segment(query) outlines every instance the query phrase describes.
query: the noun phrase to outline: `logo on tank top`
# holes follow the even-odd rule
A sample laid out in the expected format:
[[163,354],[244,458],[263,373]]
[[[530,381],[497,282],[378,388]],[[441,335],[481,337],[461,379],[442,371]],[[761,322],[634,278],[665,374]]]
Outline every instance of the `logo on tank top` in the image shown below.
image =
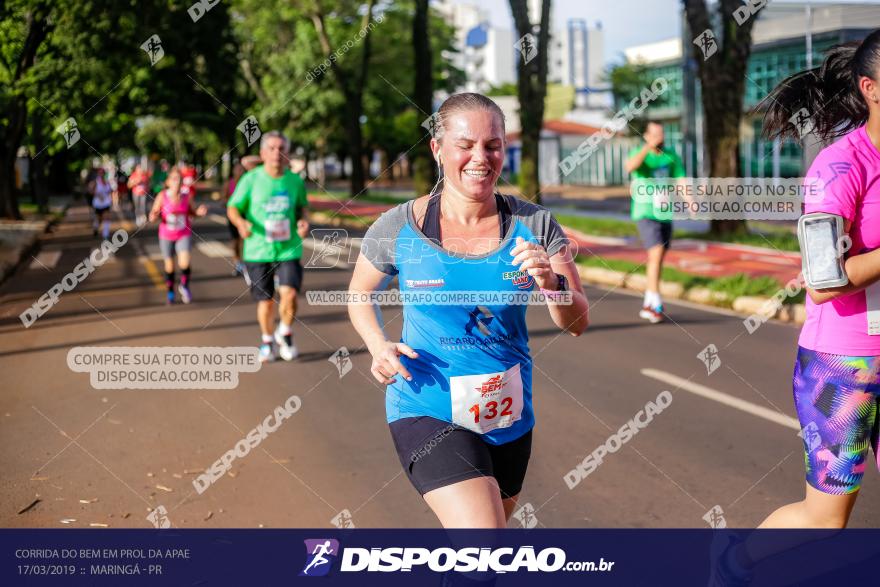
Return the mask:
[[475,306],[468,314],[468,319],[464,326],[465,336],[439,336],[438,341],[445,350],[466,350],[476,348],[485,348],[508,342],[514,338],[514,334],[505,332],[502,326],[493,330],[490,326],[495,322],[496,318],[490,309],[485,306]]
[[443,287],[445,284],[445,280],[442,278],[437,278],[433,279],[423,279],[415,280],[409,279],[405,280],[406,286],[409,288],[419,289],[420,288],[428,288]]
[[510,280],[514,285],[523,290],[529,289],[534,285],[534,281],[531,275],[529,275],[527,271],[513,271],[511,272],[504,272],[502,275],[503,280]]

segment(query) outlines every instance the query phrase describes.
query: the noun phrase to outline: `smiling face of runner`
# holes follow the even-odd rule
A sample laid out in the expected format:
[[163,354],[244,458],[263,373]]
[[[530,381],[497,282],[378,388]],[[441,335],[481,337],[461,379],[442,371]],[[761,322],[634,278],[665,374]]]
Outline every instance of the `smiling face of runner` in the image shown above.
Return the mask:
[[271,136],[266,138],[261,142],[260,157],[263,162],[266,172],[273,177],[280,177],[283,173],[289,159],[286,141],[282,136]]
[[168,173],[165,184],[168,191],[169,195],[176,198],[179,194],[181,183],[181,174],[178,168],[176,167],[171,169]]
[[442,165],[444,180],[444,189],[450,189],[470,199],[484,200],[492,196],[504,164],[505,136],[503,117],[499,108],[486,98],[481,96],[444,112],[444,106],[440,110],[440,127],[437,138],[432,138],[431,145],[435,159]]

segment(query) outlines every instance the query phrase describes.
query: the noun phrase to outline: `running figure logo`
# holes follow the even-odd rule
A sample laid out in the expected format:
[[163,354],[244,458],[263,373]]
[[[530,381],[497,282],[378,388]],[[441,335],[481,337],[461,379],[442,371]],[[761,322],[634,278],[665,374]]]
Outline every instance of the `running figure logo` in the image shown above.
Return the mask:
[[811,422],[801,430],[798,435],[801,436],[804,442],[807,452],[811,453],[821,446],[822,440],[818,426],[815,422]]
[[64,137],[68,149],[78,142],[81,136],[76,122],[74,118],[70,117],[61,124],[55,130]]
[[707,29],[694,39],[693,44],[699,47],[703,55],[704,61],[708,60],[711,57],[717,52],[718,46],[714,34],[711,29]]
[[798,132],[800,138],[802,138],[813,130],[813,125],[812,120],[810,117],[810,112],[805,108],[801,108],[788,120],[794,125]]
[[343,509],[333,518],[331,519],[331,523],[338,528],[343,529],[351,529],[355,528],[353,521],[352,515],[348,509]]
[[337,266],[339,262],[341,254],[345,249],[344,246],[348,238],[347,230],[343,229],[312,229],[311,236],[314,241],[318,241],[314,247],[312,255],[306,265],[307,268],[333,268]]
[[164,50],[161,44],[161,40],[159,36],[154,34],[140,46],[142,50],[144,50],[150,58],[151,66],[155,66],[164,56]]
[[715,505],[701,518],[705,521],[714,529],[723,529],[727,527],[727,524],[723,514],[723,510],[720,505]]
[[538,54],[536,40],[531,33],[527,33],[514,45],[521,53],[525,64],[527,64]]
[[713,344],[709,344],[696,356],[703,362],[707,369],[707,375],[711,375],[717,368],[721,366],[721,361],[718,355],[718,348]]
[[159,505],[145,518],[152,523],[155,528],[160,529],[166,529],[171,527],[171,522],[167,515],[168,513],[166,508],[162,505]]
[[339,551],[339,542],[334,539],[304,539],[307,556],[306,564],[299,576],[307,576],[312,577],[325,576],[330,572],[334,560],[338,557]]
[[534,528],[538,524],[538,520],[535,514],[535,510],[531,503],[527,502],[513,514],[513,517],[520,521],[523,528],[528,529]]
[[429,133],[432,138],[436,138],[436,133],[438,126],[439,113],[433,113],[421,123],[421,126],[427,129]]
[[236,127],[245,137],[248,146],[250,146],[261,137],[261,131],[257,119],[251,115],[246,118],[243,122]]
[[338,349],[327,361],[335,365],[339,373],[339,377],[340,379],[351,370],[352,366],[350,358],[350,354],[347,348],[344,346]]

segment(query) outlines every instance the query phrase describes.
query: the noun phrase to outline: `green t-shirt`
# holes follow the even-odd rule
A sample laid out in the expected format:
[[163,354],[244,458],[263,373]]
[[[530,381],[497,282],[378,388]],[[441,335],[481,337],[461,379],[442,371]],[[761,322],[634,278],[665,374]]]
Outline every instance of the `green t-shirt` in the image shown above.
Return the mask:
[[153,173],[152,180],[152,190],[154,194],[157,194],[164,189],[165,185],[164,185],[168,175],[168,172],[160,169],[158,169]]
[[[640,167],[632,172],[632,179],[650,179],[665,180],[669,178],[679,178],[685,176],[685,172],[681,159],[673,152],[665,149],[660,153],[649,151]],[[661,212],[655,209],[652,201],[637,201],[634,197],[631,204],[631,218],[635,220],[642,219],[648,219],[664,221],[672,221],[672,212]],[[634,157],[643,147],[639,146],[630,150],[628,157]],[[666,183],[661,181],[656,183]]]
[[283,177],[273,178],[265,171],[263,166],[259,166],[244,174],[239,180],[227,206],[237,208],[244,218],[252,224],[251,235],[243,241],[243,260],[247,262],[279,262],[299,259],[302,255],[302,241],[295,230],[299,210],[308,207],[305,184],[300,176],[285,168]]

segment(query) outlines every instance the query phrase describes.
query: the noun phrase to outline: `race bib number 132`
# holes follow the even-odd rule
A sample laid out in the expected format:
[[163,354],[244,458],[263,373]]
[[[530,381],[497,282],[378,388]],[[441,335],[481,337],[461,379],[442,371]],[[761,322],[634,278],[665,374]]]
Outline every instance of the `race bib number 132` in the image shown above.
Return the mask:
[[508,427],[521,418],[523,406],[523,387],[519,363],[504,372],[450,377],[450,386],[453,423],[478,433],[483,434],[495,429]]

